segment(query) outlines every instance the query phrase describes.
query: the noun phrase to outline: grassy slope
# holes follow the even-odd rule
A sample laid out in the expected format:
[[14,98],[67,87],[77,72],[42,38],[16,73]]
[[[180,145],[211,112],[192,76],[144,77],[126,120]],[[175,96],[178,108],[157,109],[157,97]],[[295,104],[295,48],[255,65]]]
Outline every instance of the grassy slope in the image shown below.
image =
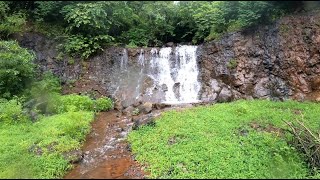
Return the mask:
[[[70,168],[70,164],[63,158],[62,153],[71,150],[76,149],[80,147],[80,142],[84,140],[86,135],[90,130],[90,123],[93,119],[93,112],[78,111],[80,112],[70,112],[43,118],[37,122],[33,124],[31,122],[22,124],[8,125],[0,124],[0,178],[58,178],[62,177],[66,170]],[[30,152],[31,147],[35,144],[42,149],[43,153],[42,155]]]
[[[206,107],[197,107],[180,112],[172,111],[164,113],[156,122],[155,127],[145,126],[136,131],[131,132],[128,138],[132,145],[132,149],[135,154],[138,161],[147,165],[152,177],[163,178],[299,178],[310,177],[306,163],[304,163],[303,158],[293,147],[289,146],[286,142],[290,137],[287,135],[282,137],[270,132],[260,131],[254,130],[250,125],[251,122],[256,122],[264,126],[271,124],[277,127],[288,128],[282,120],[303,119],[303,122],[313,130],[320,129],[320,105],[313,103],[301,103],[292,101],[280,102],[273,102],[265,100],[246,101],[243,100],[230,103],[218,104]],[[295,113],[296,110],[301,110],[304,117]],[[248,131],[247,135],[240,135],[241,129],[243,132]]]

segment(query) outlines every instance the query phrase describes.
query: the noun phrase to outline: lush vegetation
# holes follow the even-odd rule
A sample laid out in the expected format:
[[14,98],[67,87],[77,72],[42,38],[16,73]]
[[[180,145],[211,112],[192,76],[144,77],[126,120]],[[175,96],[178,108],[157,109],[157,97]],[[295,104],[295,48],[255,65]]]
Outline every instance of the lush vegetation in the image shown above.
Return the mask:
[[73,94],[67,95],[61,95],[61,88],[59,79],[50,73],[45,73],[38,77],[34,76],[36,69],[33,63],[34,55],[23,48],[13,41],[0,41],[0,112],[0,178],[60,178],[64,175],[65,171],[71,168],[70,162],[76,159],[74,152],[80,148],[81,144],[85,139],[86,134],[90,131],[90,122],[94,121],[94,112],[105,111],[113,108],[113,104],[110,98],[102,97],[96,100],[92,99],[88,96],[82,96]]
[[34,56],[32,53],[28,52],[28,50],[20,47],[17,42],[11,41],[0,41],[0,98],[8,98],[14,95],[17,95],[21,93],[28,83],[30,83],[33,77],[34,73],[34,66],[33,62]]
[[131,132],[128,139],[132,146],[132,150],[135,155],[137,160],[147,166],[147,170],[152,178],[313,178],[319,178],[319,174],[314,170],[308,167],[303,154],[298,152],[291,143],[293,136],[285,130],[290,129],[284,121],[293,121],[297,118],[312,130],[318,132],[320,128],[319,121],[320,109],[319,104],[308,102],[302,103],[293,101],[275,102],[264,100],[245,101],[243,100],[237,102],[217,104],[205,107],[197,107],[182,111],[174,110],[165,113],[151,125],[143,126],[137,130]]
[[6,2],[1,2],[0,17],[2,21],[0,24],[0,32],[3,37],[21,30],[21,26],[26,22],[30,22],[27,27],[32,30],[39,31],[47,35],[62,37],[63,41],[61,50],[73,56],[79,56],[86,59],[93,54],[101,50],[108,45],[126,45],[130,47],[143,46],[160,46],[167,42],[189,42],[198,43],[219,38],[223,34],[229,32],[253,27],[257,25],[269,23],[286,14],[295,12],[304,6],[304,2],[300,1],[275,2],[253,1],[182,1],[178,3],[171,1],[78,1],[51,1],[47,2],[39,1],[32,1],[16,2],[8,1]]

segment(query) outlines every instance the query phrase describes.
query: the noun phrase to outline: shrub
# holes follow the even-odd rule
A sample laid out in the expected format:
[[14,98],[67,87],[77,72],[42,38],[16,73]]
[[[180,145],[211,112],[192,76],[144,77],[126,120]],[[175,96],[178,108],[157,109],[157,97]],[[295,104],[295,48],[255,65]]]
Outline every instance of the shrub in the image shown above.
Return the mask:
[[111,99],[106,97],[104,97],[97,99],[95,102],[95,107],[96,111],[104,111],[109,110],[113,108],[113,104]]
[[24,122],[27,120],[27,116],[25,116],[22,110],[22,103],[17,99],[13,99],[9,101],[3,99],[1,100],[0,101],[0,122],[2,122],[10,124],[18,122]]
[[103,46],[109,43],[114,40],[114,38],[108,35],[102,35],[91,37],[87,37],[80,35],[71,35],[63,45],[66,52],[72,56],[81,56],[81,57],[86,59],[87,58],[91,55],[102,49]]
[[11,34],[22,31],[25,23],[26,16],[24,13],[20,12],[15,13],[13,14],[9,14],[10,9],[7,2],[0,1],[0,37],[7,37]]
[[58,113],[69,112],[82,111],[80,110],[88,111],[92,111],[94,106],[94,101],[89,98],[91,97],[87,96],[84,96],[72,94],[69,95],[59,96],[57,96],[55,97],[54,108]]
[[35,56],[26,49],[20,47],[17,42],[13,41],[0,41],[0,97],[5,98],[9,98],[13,96],[13,95],[17,95],[21,93],[28,83],[32,80],[34,73],[34,65],[32,62]]

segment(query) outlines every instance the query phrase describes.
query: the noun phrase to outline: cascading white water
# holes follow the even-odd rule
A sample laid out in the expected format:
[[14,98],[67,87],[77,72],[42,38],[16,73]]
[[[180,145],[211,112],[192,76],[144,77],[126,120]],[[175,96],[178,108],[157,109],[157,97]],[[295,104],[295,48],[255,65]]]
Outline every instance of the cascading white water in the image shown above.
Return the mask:
[[[157,82],[158,86],[166,86],[165,97],[166,98],[164,102],[169,103],[184,103],[197,102],[198,93],[200,89],[200,84],[198,81],[198,69],[196,59],[197,58],[196,54],[197,46],[184,46],[177,46],[175,50],[175,55],[176,56],[172,57],[172,47],[160,48],[159,55],[154,47],[151,51],[152,55],[151,64],[151,68],[155,70],[155,74],[153,76]],[[173,69],[170,65],[172,58],[175,58],[173,62],[175,62]]]
[[138,62],[141,67],[140,66],[140,70],[138,82],[136,88],[137,95],[136,98],[137,99],[139,98],[140,92],[139,94],[140,90],[141,83],[143,76],[143,70],[145,65],[144,61],[145,63],[144,50],[142,49],[141,48],[140,53],[138,58]]
[[127,70],[128,62],[128,54],[126,49],[123,49],[123,54],[121,58],[121,62],[120,66],[121,70]]
[[197,101],[198,92],[199,92],[201,84],[198,80],[198,69],[196,60],[197,56],[196,57],[197,46],[189,46],[183,45],[185,46],[180,46],[176,47],[176,63],[180,64],[176,64],[177,72],[176,82],[180,83],[179,92],[180,95],[179,100],[181,102],[192,102]]
[[175,96],[174,92],[173,91],[174,82],[172,77],[171,76],[170,60],[171,56],[172,48],[168,47],[164,48],[161,48],[158,55],[156,49],[152,49],[151,51],[152,55],[152,58],[150,62],[151,66],[151,68],[155,69],[156,74],[153,76],[157,82],[158,85],[163,86],[161,87],[166,86],[165,97],[167,102],[177,102],[178,100]]
[[198,94],[201,84],[198,80],[199,73],[198,71],[196,50],[197,52],[197,46],[188,46],[184,45],[182,46],[178,46],[174,48],[169,47],[161,48],[152,48],[150,52],[145,52],[145,49],[141,49],[135,61],[128,62],[128,53],[126,49],[124,49],[118,65],[116,66],[120,69],[114,68],[114,74],[113,83],[116,88],[115,96],[122,100],[133,102],[142,101],[159,102],[175,104],[198,102]]
[[142,49],[141,48],[140,53],[138,59],[139,64],[142,66],[144,66],[144,60],[145,62],[144,54],[144,50]]

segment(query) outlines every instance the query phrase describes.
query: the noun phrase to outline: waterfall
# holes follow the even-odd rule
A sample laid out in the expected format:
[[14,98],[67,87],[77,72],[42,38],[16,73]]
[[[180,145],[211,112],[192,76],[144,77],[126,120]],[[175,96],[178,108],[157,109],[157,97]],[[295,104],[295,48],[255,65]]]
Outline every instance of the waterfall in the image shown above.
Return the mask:
[[141,49],[138,52],[137,56],[134,55],[135,60],[130,60],[130,64],[128,61],[128,53],[127,49],[123,49],[122,55],[118,60],[116,67],[113,71],[113,76],[111,80],[112,84],[114,84],[116,91],[115,95],[120,99],[133,103],[140,101],[161,102],[174,104],[198,102],[198,94],[201,87],[201,83],[198,80],[199,73],[197,61],[197,46],[181,45],[183,46],[156,48],[151,48],[151,50]]
[[144,51],[145,50],[141,49],[138,57],[138,64],[140,65],[140,69],[138,81],[136,88],[136,92],[137,96],[136,95],[135,99],[138,99],[140,94],[141,88],[140,89],[141,85],[143,76],[143,70],[145,65],[144,63],[145,59],[144,55]]
[[200,83],[198,80],[198,71],[196,55],[197,46],[178,46],[176,49],[176,67],[178,71],[177,73],[177,77],[175,81],[179,83],[179,92],[180,96],[179,101],[186,102],[190,102],[197,101],[197,99],[198,93],[200,89]]
[[[172,56],[173,49],[170,47],[160,48],[159,55],[154,47],[151,51],[152,57],[150,63],[153,70],[153,76],[159,85],[165,93],[165,98],[164,102],[169,103],[179,103],[198,102],[198,93],[200,89],[200,84],[198,81],[198,69],[196,59],[196,54],[197,46],[178,46],[175,50],[175,56]],[[174,62],[173,66],[170,65]]]
[[165,97],[167,102],[177,102],[178,100],[175,96],[174,92],[173,91],[173,86],[175,82],[171,76],[170,60],[171,56],[172,48],[168,47],[164,48],[160,48],[159,54],[155,53],[157,51],[152,50],[151,52],[153,57],[150,62],[151,63],[151,67],[155,70],[156,74],[154,76],[156,79],[158,85],[162,87],[162,88],[165,92]]
[[138,63],[142,66],[144,66],[144,59],[145,61],[144,54],[144,50],[142,49],[141,48],[140,53],[138,59]]
[[121,70],[127,70],[128,62],[128,54],[126,49],[123,49],[123,54],[121,58],[121,62],[120,67]]

